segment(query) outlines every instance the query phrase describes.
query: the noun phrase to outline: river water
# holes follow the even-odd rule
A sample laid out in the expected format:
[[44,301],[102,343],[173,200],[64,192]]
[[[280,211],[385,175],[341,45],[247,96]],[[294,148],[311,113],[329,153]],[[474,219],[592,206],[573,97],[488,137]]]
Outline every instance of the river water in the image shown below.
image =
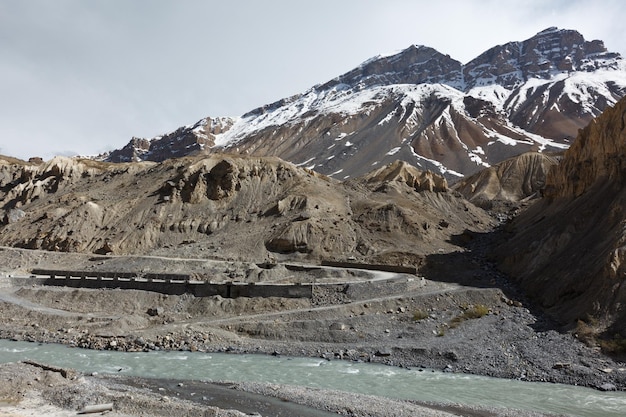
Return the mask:
[[262,355],[188,352],[145,352],[140,353],[86,350],[57,345],[0,340],[0,363],[13,362],[28,359],[62,367],[68,367],[87,373],[95,372],[154,378],[205,380],[252,381],[305,386],[424,401],[444,402],[522,409],[584,417],[626,417],[626,392],[602,392],[585,388],[559,384],[535,383],[425,370],[398,368],[375,364],[307,358],[274,357]]

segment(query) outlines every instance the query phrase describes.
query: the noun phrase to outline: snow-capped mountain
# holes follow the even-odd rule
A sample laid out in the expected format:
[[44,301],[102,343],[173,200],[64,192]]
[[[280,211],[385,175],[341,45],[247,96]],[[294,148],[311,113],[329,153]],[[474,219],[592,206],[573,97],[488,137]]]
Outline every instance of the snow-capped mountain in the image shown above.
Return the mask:
[[619,54],[607,51],[601,40],[587,41],[577,31],[549,28],[522,42],[512,42],[491,48],[465,65],[429,47],[414,45],[398,53],[371,58],[356,68],[326,83],[315,86],[305,92],[256,109],[238,118],[208,118],[169,134],[149,140],[133,140],[124,150],[111,153],[109,161],[140,160],[161,160],[201,150],[276,156],[339,179],[360,175],[398,159],[443,174],[452,180],[527,151],[558,151],[567,148],[582,127],[626,94],[626,63]]

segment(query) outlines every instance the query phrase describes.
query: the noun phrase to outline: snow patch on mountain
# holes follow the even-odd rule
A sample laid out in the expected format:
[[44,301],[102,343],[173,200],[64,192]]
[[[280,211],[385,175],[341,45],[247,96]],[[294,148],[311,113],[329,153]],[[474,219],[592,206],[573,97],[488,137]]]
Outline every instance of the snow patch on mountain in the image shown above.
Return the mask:
[[619,72],[604,69],[598,70],[592,73],[575,73],[564,80],[564,87],[562,91],[561,97],[565,95],[574,103],[581,104],[584,111],[595,116],[599,115],[603,109],[598,109],[595,105],[593,99],[598,96],[606,97],[609,105],[614,106],[621,97],[615,95],[608,87],[610,84],[618,86],[621,90],[626,90],[626,61],[619,63],[623,71]]
[[386,153],[386,155],[391,156],[392,156],[399,152],[401,148],[399,147],[395,147],[390,150],[390,151]]
[[[215,146],[221,148],[232,147],[239,141],[266,129],[279,126],[298,124],[307,124],[305,122],[321,115],[338,114],[347,116],[358,114],[367,114],[385,102],[397,97],[401,97],[400,105],[406,110],[409,104],[420,106],[427,97],[433,95],[440,98],[444,97],[452,101],[457,108],[462,109],[464,93],[444,84],[426,84],[412,85],[405,85],[379,86],[357,91],[348,91],[342,88],[326,90],[311,89],[283,106],[267,110],[258,115],[255,113],[239,118],[228,131],[215,137]],[[416,122],[415,117],[418,113],[407,117],[407,124]],[[392,112],[385,119],[390,120],[395,116]],[[344,134],[338,140],[348,135]]]
[[492,84],[493,85],[479,86],[475,87],[469,90],[467,94],[470,96],[480,99],[485,100],[494,104],[495,108],[501,112],[504,108],[504,104],[511,94],[511,91],[500,85]]

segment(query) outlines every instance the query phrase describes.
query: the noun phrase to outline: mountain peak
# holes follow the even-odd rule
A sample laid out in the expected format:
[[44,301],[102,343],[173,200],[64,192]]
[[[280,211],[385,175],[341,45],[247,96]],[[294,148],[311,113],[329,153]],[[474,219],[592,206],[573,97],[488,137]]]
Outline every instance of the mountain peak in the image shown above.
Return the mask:
[[321,86],[320,89],[327,89],[339,84],[345,84],[353,88],[362,89],[378,85],[407,84],[440,83],[456,86],[461,85],[461,63],[447,55],[443,54],[431,47],[414,44],[398,52],[376,56],[367,60],[356,68],[340,76]]
[[560,32],[558,31],[562,30],[555,26],[551,26],[537,33],[537,35],[547,34],[551,33]]
[[622,58],[619,53],[609,52],[600,40],[586,41],[581,33],[575,30],[558,28],[553,26],[545,29],[526,40],[511,42],[491,48],[465,65],[447,55],[427,46],[414,44],[402,50],[387,54],[378,55],[365,61],[356,68],[318,87],[321,91],[342,84],[352,88],[362,89],[380,85],[404,84],[441,83],[467,92],[474,87],[489,85],[499,85],[510,90],[515,88],[532,78],[549,79],[559,74],[577,71],[593,71],[604,68],[617,69]]
[[590,72],[600,69],[617,69],[622,58],[618,53],[608,52],[601,40],[586,41],[579,31],[550,27],[522,42],[511,42],[493,47],[465,65],[463,70],[468,90],[474,87],[495,84],[500,85],[508,89],[514,89],[530,79],[549,79],[559,74],[566,74],[576,71]]

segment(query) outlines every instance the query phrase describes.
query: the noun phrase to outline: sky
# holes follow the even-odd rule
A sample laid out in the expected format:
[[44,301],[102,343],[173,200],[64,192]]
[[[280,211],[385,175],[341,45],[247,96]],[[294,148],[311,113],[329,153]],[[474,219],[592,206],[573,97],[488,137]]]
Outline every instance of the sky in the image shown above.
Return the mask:
[[626,55],[626,1],[617,0],[299,0],[0,0],[0,154],[26,159],[37,156],[47,160],[56,155],[94,155],[125,146],[133,136],[150,138],[210,116],[239,116],[255,108],[301,92],[351,70],[373,56],[400,50],[414,44],[430,46],[465,64],[491,47],[511,41],[522,41],[551,26],[578,30],[587,40],[602,39],[609,50]]

